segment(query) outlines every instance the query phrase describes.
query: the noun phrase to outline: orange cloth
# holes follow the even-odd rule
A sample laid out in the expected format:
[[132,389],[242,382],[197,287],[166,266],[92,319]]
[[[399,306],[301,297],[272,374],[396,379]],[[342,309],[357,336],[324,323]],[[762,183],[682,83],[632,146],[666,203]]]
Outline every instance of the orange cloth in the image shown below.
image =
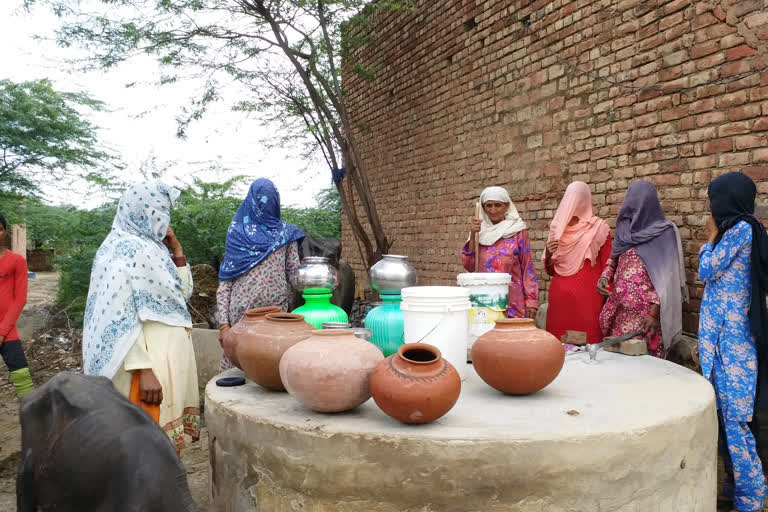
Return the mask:
[[[552,262],[556,273],[561,276],[569,276],[577,274],[586,260],[590,260],[593,266],[597,262],[601,248],[610,234],[610,228],[606,222],[594,215],[591,191],[585,182],[575,181],[568,186],[552,221],[548,241],[559,240],[559,247],[552,256]],[[573,217],[577,217],[580,221],[572,226],[567,226]]]
[[132,379],[129,400],[144,410],[155,422],[159,424],[160,416],[160,405],[149,405],[141,400],[141,395],[138,372],[134,372]]

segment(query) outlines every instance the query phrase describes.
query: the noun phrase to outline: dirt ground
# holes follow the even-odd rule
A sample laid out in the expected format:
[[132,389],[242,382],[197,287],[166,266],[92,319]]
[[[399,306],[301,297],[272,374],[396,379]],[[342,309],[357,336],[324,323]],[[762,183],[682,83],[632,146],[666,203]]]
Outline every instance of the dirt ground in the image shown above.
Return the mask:
[[[60,371],[80,371],[82,330],[68,328],[65,316],[50,314],[56,294],[58,281],[56,273],[38,273],[37,278],[29,280],[28,302],[25,311],[45,317],[46,326],[36,331],[32,337],[22,341],[35,383],[38,387]],[[20,458],[20,429],[18,417],[18,402],[4,365],[0,365],[0,512],[16,512],[16,496],[15,491],[16,475]],[[191,492],[200,512],[207,511],[209,505],[207,431],[203,429],[201,440],[182,452],[182,461],[186,469]]]

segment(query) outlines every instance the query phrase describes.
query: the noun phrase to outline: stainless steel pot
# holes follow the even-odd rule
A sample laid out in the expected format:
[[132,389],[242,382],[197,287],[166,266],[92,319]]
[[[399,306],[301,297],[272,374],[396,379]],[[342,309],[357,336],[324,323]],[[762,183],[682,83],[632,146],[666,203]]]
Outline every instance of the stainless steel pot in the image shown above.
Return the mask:
[[330,264],[330,260],[325,257],[308,256],[304,258],[298,268],[291,277],[291,283],[296,290],[302,291],[311,288],[325,288],[331,290],[335,288],[338,283],[338,274],[335,268]]
[[369,274],[372,287],[381,294],[399,294],[401,289],[407,287],[413,286],[417,283],[417,278],[415,270],[408,262],[408,257],[403,255],[383,255],[381,260],[371,267]]

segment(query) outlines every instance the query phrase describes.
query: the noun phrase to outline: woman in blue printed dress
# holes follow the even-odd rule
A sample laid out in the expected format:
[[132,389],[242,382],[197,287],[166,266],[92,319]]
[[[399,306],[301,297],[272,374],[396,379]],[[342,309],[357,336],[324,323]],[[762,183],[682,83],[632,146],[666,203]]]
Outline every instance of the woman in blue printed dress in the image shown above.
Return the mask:
[[709,194],[712,213],[707,225],[708,242],[701,249],[699,257],[699,277],[706,285],[701,310],[699,332],[699,348],[702,371],[715,390],[721,432],[720,436],[727,476],[721,499],[733,500],[734,511],[762,511],[766,493],[766,484],[754,437],[748,424],[753,418],[759,371],[763,371],[766,352],[762,349],[766,333],[765,276],[768,271],[768,237],[762,225],[754,216],[756,185],[743,173],[727,173],[710,183]]

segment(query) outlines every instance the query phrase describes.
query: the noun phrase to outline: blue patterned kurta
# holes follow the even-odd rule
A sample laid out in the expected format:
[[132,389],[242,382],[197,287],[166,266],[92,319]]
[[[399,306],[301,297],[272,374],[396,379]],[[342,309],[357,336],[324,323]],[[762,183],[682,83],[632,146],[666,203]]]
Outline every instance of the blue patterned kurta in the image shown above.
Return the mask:
[[728,230],[717,245],[705,244],[699,253],[699,277],[706,285],[700,313],[699,340],[699,353],[703,375],[714,385],[721,424],[721,444],[727,451],[726,466],[728,471],[727,488],[724,493],[733,497],[735,510],[750,511],[762,509],[766,491],[761,462],[756,451],[754,439],[747,425],[752,420],[757,378],[757,361],[756,346],[751,331],[750,322],[752,227],[743,220]]
[[699,335],[699,352],[703,375],[715,384],[724,395],[720,403],[725,420],[750,422],[753,414],[757,374],[757,360],[755,343],[752,338],[749,317],[751,294],[751,254],[752,228],[747,222],[740,222],[726,232],[716,248],[711,244],[704,245],[700,252],[699,277],[706,285],[701,307]]

